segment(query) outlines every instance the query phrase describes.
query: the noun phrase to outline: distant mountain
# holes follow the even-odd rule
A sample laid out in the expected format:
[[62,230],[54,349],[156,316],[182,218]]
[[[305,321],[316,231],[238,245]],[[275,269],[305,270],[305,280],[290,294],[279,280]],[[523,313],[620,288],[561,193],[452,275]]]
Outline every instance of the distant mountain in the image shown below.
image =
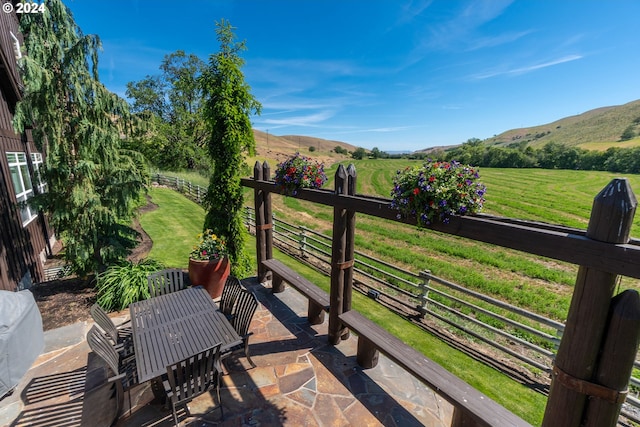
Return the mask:
[[640,145],[640,99],[626,104],[594,109],[581,114],[564,118],[545,125],[508,130],[494,137],[487,139],[483,142],[490,145],[507,146],[520,143],[539,148],[549,142],[555,142],[570,146],[578,146],[588,149],[605,149],[611,146],[621,145],[620,137],[630,125],[636,136],[632,141],[626,142],[623,146]]

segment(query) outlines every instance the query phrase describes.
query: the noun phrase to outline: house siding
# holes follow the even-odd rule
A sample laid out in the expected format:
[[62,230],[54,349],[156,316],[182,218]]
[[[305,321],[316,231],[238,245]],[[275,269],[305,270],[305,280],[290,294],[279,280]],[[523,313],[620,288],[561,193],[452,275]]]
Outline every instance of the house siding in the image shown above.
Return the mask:
[[15,106],[21,96],[20,91],[21,84],[15,59],[13,40],[10,32],[20,39],[16,14],[0,13],[0,289],[13,291],[28,288],[31,284],[45,280],[43,265],[50,250],[49,243],[54,237],[43,215],[39,215],[28,224],[23,225],[9,169],[6,152],[26,152],[28,158],[31,153],[37,152],[30,131],[26,131],[24,135],[14,133],[12,122]]

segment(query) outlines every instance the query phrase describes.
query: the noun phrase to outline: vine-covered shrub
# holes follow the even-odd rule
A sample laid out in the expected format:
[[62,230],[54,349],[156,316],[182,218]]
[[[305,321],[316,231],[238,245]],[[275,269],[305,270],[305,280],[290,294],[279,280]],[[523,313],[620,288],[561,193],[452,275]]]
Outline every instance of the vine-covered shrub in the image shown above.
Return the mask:
[[399,211],[398,218],[416,216],[419,226],[427,226],[436,222],[448,223],[451,216],[456,215],[476,214],[482,210],[486,188],[482,183],[478,182],[479,174],[477,168],[454,161],[448,162],[436,162],[428,160],[422,166],[410,167],[398,172],[394,180],[394,187],[391,192],[392,200],[391,207]]
[[275,182],[282,190],[286,194],[291,195],[295,195],[300,188],[308,188],[319,189],[327,181],[327,177],[324,171],[324,165],[298,153],[278,164],[275,174]]

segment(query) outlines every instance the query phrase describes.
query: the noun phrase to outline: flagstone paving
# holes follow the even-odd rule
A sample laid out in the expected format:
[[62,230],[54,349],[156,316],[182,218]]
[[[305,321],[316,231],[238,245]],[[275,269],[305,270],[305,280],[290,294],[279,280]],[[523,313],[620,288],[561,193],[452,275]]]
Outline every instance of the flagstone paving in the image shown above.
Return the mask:
[[[357,341],[353,336],[336,346],[329,345],[327,338],[327,323],[311,326],[306,321],[307,300],[291,288],[280,294],[271,294],[269,287],[252,280],[244,280],[245,286],[256,293],[260,303],[251,325],[250,352],[257,367],[253,369],[242,355],[225,360],[221,397],[224,414],[222,419],[213,396],[206,394],[189,403],[189,413],[181,411],[180,418],[182,426],[393,426],[450,426],[453,408],[424,385],[382,355],[376,368],[364,370],[357,366],[355,359]],[[40,358],[28,373],[14,394],[0,401],[0,425],[23,426],[108,426],[115,410],[112,386],[105,382],[108,373],[83,340]],[[115,427],[164,426],[173,425],[172,411],[154,400],[149,384],[135,388],[131,395],[133,410],[128,412],[128,397],[125,395],[125,414],[116,422]],[[55,390],[47,391],[46,383],[63,382]],[[81,325],[79,334],[84,334],[90,325]]]

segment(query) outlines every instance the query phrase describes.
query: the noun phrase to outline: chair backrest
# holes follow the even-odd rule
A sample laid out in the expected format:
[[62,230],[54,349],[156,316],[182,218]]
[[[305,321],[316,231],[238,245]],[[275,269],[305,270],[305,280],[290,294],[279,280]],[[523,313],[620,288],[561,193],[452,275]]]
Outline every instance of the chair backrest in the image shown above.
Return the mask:
[[243,288],[239,279],[236,277],[230,275],[227,279],[223,288],[220,301],[219,306],[221,312],[228,316],[232,314],[232,311],[237,298]]
[[237,298],[230,321],[236,331],[241,337],[247,335],[248,329],[259,302],[253,292],[242,289]]
[[104,335],[96,325],[93,325],[87,334],[87,341],[91,350],[104,360],[104,361],[113,372],[114,376],[120,374],[119,365],[120,358],[112,343],[110,343],[108,338]]
[[118,343],[118,332],[116,326],[106,312],[95,302],[90,309],[91,315],[97,325],[105,331],[113,341],[113,343]]
[[197,396],[206,392],[213,387],[218,385],[218,377],[220,362],[220,352],[221,342],[204,351],[167,367],[167,375],[170,388],[170,392],[169,397],[174,405],[189,401]]
[[166,269],[153,273],[148,276],[148,283],[150,298],[184,289],[183,271],[179,269]]

